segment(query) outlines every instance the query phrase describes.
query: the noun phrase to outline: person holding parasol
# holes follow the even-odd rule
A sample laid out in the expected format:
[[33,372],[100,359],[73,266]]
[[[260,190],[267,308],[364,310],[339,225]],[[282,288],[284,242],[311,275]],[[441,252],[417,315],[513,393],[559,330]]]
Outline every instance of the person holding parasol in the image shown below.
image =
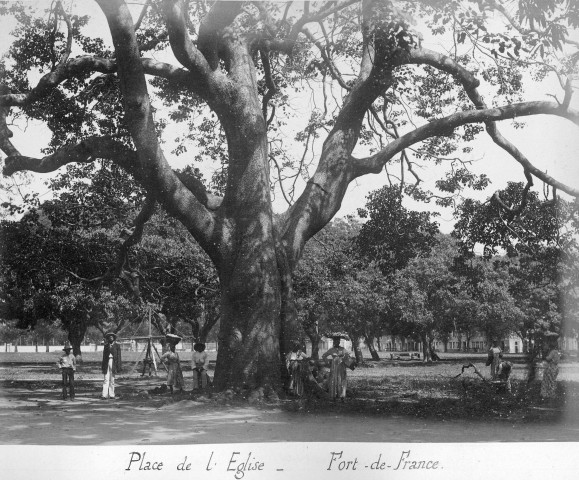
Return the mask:
[[328,389],[330,398],[334,399],[339,398],[342,402],[346,398],[347,378],[346,368],[355,368],[355,360],[351,358],[347,350],[340,345],[341,339],[349,340],[349,338],[345,333],[339,332],[333,332],[324,336],[333,339],[333,347],[331,348],[322,355],[322,359],[329,362],[330,374],[328,381]]

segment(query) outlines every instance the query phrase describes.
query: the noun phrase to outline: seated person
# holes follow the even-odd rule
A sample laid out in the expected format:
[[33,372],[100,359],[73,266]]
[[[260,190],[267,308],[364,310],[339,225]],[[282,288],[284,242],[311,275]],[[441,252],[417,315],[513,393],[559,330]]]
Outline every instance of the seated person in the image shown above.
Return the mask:
[[503,389],[503,385],[507,393],[511,393],[511,384],[510,377],[512,370],[512,363],[507,361],[501,360],[498,367],[496,379],[501,382],[500,389],[501,390]]

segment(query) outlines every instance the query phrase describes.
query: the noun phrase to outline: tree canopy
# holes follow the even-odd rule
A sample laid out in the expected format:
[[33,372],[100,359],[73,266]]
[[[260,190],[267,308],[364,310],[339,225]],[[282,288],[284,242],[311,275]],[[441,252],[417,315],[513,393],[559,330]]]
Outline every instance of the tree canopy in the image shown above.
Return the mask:
[[[15,40],[0,65],[0,148],[5,154],[3,173],[10,176],[23,171],[50,172],[66,166],[81,169],[94,162],[108,161],[131,176],[138,185],[130,193],[145,196],[120,249],[134,248],[156,205],[178,220],[206,253],[217,269],[221,292],[220,346],[215,377],[216,387],[280,385],[281,356],[300,332],[291,278],[308,240],[330,222],[339,210],[349,185],[365,175],[386,171],[387,179],[415,198],[450,206],[463,189],[479,190],[488,186],[489,176],[472,172],[466,157],[483,131],[520,166],[530,189],[535,178],[552,186],[554,191],[578,197],[579,189],[551,176],[501,133],[498,122],[538,115],[556,116],[579,125],[579,112],[572,107],[573,83],[579,54],[574,36],[579,23],[579,5],[576,0],[502,2],[498,0],[345,0],[333,2],[199,2],[180,0],[145,0],[136,8],[121,0],[95,0],[100,10],[90,19],[85,1],[69,9],[62,1],[47,2],[47,11],[37,11],[25,2],[3,2],[0,13],[16,19]],[[41,158],[26,157],[12,141],[12,123],[29,119],[45,122],[52,134]],[[189,175],[171,167],[161,133],[177,123],[185,125],[171,154],[188,155]],[[527,78],[557,80],[560,90],[549,100],[526,99]],[[421,184],[420,167],[446,164],[447,170],[433,191]],[[219,165],[206,182],[194,168],[210,158]],[[289,203],[285,212],[273,213],[272,195],[280,195]],[[308,85],[316,103],[307,106],[295,96]],[[428,47],[442,43],[449,48]]]

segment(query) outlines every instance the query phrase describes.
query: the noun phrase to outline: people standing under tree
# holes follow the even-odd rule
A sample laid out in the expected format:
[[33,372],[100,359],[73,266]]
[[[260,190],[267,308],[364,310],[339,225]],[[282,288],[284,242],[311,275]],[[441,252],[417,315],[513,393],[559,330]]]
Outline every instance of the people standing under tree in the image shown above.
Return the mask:
[[116,341],[117,336],[114,332],[110,331],[105,333],[105,343],[103,353],[102,365],[101,365],[104,376],[102,394],[101,399],[115,399],[115,378],[117,374],[121,372],[122,368],[121,359],[121,352],[120,345]]
[[491,380],[496,380],[501,360],[502,351],[498,346],[498,342],[494,341],[492,345],[493,345],[489,350],[487,359],[486,366],[490,366],[490,372]]
[[206,344],[198,342],[193,345],[193,352],[191,364],[193,375],[193,390],[204,389],[209,385],[209,378],[207,373],[208,359],[208,355],[206,351]]
[[169,350],[160,357],[161,361],[166,364],[167,372],[167,380],[166,382],[172,395],[174,392],[174,388],[182,392],[184,385],[184,381],[182,371],[180,365],[180,359],[176,351],[176,345],[181,341],[181,337],[173,334],[167,334],[166,339]]
[[329,357],[330,375],[328,381],[328,391],[331,399],[340,398],[341,402],[346,398],[347,378],[346,368],[349,367],[353,369],[355,362],[344,347],[340,346],[340,342],[342,338],[347,339],[345,335],[332,334],[334,335],[328,335],[333,341],[333,347],[331,348],[322,355],[322,359],[326,361]]
[[302,360],[307,358],[299,343],[295,342],[292,346],[291,351],[286,356],[286,367],[288,371],[289,379],[288,391],[298,396],[302,396],[304,392],[304,382],[303,377]]
[[556,338],[551,338],[548,342],[549,351],[544,360],[545,364],[543,371],[543,375],[540,394],[543,399],[552,399],[556,397],[557,379],[559,369],[558,365],[560,360],[560,354],[558,348],[558,343]]
[[63,400],[67,400],[67,386],[71,401],[75,400],[74,375],[76,368],[76,357],[71,352],[72,348],[69,344],[65,344],[63,348],[64,354],[59,358],[58,365],[62,374],[62,394]]

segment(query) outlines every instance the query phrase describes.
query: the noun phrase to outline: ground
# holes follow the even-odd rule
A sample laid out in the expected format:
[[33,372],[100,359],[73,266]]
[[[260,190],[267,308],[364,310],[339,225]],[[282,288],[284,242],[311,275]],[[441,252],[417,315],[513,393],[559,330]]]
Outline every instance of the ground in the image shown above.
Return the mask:
[[190,392],[191,376],[188,353],[181,353],[187,387],[185,392],[173,395],[153,391],[163,384],[164,372],[160,371],[158,376],[142,376],[135,368],[135,354],[124,354],[124,372],[118,380],[118,400],[101,400],[100,352],[85,354],[76,377],[77,397],[74,402],[61,400],[59,371],[56,367],[57,353],[0,353],[0,444],[83,445],[230,443],[251,442],[306,441],[422,442],[523,441],[577,441],[579,437],[579,362],[561,363],[558,398],[552,402],[542,402],[538,395],[539,381],[527,385],[525,364],[522,357],[514,357],[513,395],[497,393],[469,369],[461,376],[462,365],[472,362],[484,373],[489,374],[482,355],[465,356],[444,354],[441,362],[425,365],[418,361],[370,361],[348,374],[349,395],[344,403],[313,398],[248,401],[243,393],[203,394]]

